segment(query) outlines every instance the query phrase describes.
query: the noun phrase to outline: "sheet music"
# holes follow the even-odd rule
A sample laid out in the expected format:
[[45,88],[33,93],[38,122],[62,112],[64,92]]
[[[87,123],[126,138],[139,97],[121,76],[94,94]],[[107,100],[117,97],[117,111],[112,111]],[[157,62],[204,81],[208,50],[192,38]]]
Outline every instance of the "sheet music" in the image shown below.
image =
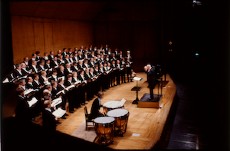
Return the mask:
[[7,78],[1,83],[8,83],[9,81],[9,79]]
[[119,102],[121,107],[124,106],[124,105],[126,101],[123,97],[122,100]]
[[79,80],[75,82],[74,85],[81,83],[81,81]]
[[58,95],[62,93],[65,94],[64,90],[60,91],[55,95]]
[[136,81],[141,81],[143,79],[139,77],[134,77],[133,80]]
[[45,85],[49,85],[52,84],[48,81],[45,81],[44,83]]
[[69,91],[70,89],[75,87],[75,85],[71,85],[67,87],[66,90]]
[[62,102],[62,99],[61,98],[57,98],[53,100],[51,104],[51,107],[54,107]]
[[63,116],[66,112],[66,111],[60,108],[59,108],[53,112],[52,113],[55,117],[59,118]]
[[34,97],[29,101],[27,101],[29,105],[29,107],[30,107],[35,104],[38,100]]
[[109,70],[105,72],[107,73],[108,74],[109,74],[111,70]]
[[58,80],[62,78],[64,80],[65,80],[65,76],[61,76],[63,77],[58,77]]
[[29,89],[25,90],[24,94],[26,95],[29,94],[29,93],[35,91],[32,89]]

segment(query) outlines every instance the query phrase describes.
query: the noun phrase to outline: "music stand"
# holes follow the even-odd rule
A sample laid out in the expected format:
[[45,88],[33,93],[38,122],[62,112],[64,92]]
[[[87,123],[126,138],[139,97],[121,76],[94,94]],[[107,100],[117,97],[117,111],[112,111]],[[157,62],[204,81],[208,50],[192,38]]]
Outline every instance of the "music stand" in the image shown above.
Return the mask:
[[141,87],[138,86],[138,81],[140,81],[144,78],[134,77],[133,80],[136,81],[136,86],[135,86],[130,90],[132,91],[136,91],[136,99],[131,103],[133,104],[137,104],[139,100],[138,95],[138,91],[140,91]]

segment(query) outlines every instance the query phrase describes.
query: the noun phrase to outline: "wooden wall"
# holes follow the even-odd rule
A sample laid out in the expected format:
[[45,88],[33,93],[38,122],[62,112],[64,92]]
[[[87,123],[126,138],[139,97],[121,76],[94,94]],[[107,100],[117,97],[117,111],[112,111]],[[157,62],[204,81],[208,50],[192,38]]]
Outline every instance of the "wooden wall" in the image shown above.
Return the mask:
[[37,50],[40,50],[42,56],[44,52],[48,52],[52,50],[56,53],[57,49],[67,48],[71,48],[83,46],[87,46],[92,43],[92,24],[88,22],[82,22],[67,20],[46,19],[44,18],[35,18],[20,16],[13,16],[11,21],[12,25],[12,36],[13,54],[13,58],[14,63],[21,63],[24,57],[31,57],[31,54]]
[[161,38],[160,33],[160,22],[156,21],[104,21],[100,22],[100,21],[95,24],[94,35],[94,39],[96,44],[106,43],[113,47],[114,46],[121,50],[130,50],[134,60],[135,60],[134,65],[136,71],[143,71],[143,66],[148,63],[156,64],[157,63],[161,62],[160,43]]

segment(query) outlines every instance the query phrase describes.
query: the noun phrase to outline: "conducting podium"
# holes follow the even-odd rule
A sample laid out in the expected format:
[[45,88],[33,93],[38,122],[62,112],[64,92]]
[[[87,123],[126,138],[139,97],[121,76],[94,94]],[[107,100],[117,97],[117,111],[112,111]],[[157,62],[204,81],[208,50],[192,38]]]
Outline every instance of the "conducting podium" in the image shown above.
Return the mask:
[[141,87],[138,86],[138,81],[140,81],[144,78],[136,77],[134,77],[133,80],[136,81],[136,85],[131,89],[131,91],[135,91],[136,93],[136,99],[131,103],[134,104],[138,104],[139,99],[138,96],[138,91],[140,91]]

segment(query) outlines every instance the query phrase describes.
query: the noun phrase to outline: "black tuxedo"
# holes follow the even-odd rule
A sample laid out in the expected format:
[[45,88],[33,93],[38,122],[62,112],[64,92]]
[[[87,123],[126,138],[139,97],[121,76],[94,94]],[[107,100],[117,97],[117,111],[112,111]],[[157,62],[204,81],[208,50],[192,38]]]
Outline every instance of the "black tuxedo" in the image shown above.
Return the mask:
[[53,87],[52,88],[51,95],[52,93],[52,99],[54,99],[58,97],[58,95],[57,97],[58,89]]
[[78,61],[78,57],[74,57],[72,58],[74,62],[77,62]]
[[59,83],[57,86],[58,92],[64,90],[65,90],[65,86],[60,85]]
[[51,68],[53,68],[59,66],[59,65],[58,61],[56,61],[52,60],[50,64],[51,64]]
[[46,70],[45,69],[45,67],[40,65],[37,67],[38,71],[38,72]]
[[24,76],[22,72],[22,70],[20,70],[14,69],[13,75],[16,79],[16,77],[20,77]]
[[39,81],[38,82],[34,81],[32,83],[34,87],[34,89],[40,89],[40,85],[41,85]]
[[35,73],[39,72],[39,69],[38,71],[37,66],[32,66],[31,64],[30,69],[31,69],[33,73]]
[[66,76],[64,71],[62,71],[58,70],[58,72],[57,76],[60,77]]
[[57,75],[55,78],[52,74],[51,76],[48,80],[50,81],[48,82],[54,81],[58,81]]
[[55,117],[52,113],[52,112],[45,109],[42,111],[42,123],[45,130],[47,130],[48,133],[52,132],[56,130],[56,122]]
[[78,79],[82,82],[82,81],[86,80],[84,76],[78,75]]
[[65,86],[67,87],[72,85],[72,83],[71,82],[67,80],[66,82],[65,80]]
[[57,91],[59,92],[63,90],[64,90],[64,92],[65,94],[60,93],[62,94],[60,94],[62,97],[62,104],[61,105],[62,109],[64,109],[65,111],[65,109],[67,98],[65,87],[66,86],[63,86],[59,84],[57,86]]
[[71,66],[71,70],[77,72],[78,71],[78,67],[76,66]]
[[83,63],[82,65],[78,64],[77,66],[79,70],[83,70],[84,66],[83,68]]
[[63,59],[65,63],[65,64],[70,63],[71,63],[69,59],[65,58],[66,59]]
[[22,68],[21,71],[23,75],[24,76],[29,74],[29,72],[27,68]]
[[41,85],[45,85],[45,83],[46,79],[44,77],[40,76],[39,81]]
[[148,86],[150,90],[150,98],[153,99],[154,95],[153,94],[153,90],[157,82],[156,72],[155,71],[154,67],[153,67],[148,71],[147,72],[147,80],[149,85]]
[[99,98],[96,98],[92,104],[91,109],[90,115],[90,119],[92,119],[96,118],[100,116],[103,116],[102,112],[101,114],[100,111],[100,107],[102,107],[102,105],[100,103]]
[[26,85],[26,89],[34,89],[33,83],[27,83]]
[[78,55],[78,60],[80,60],[84,59],[84,56],[82,55]]
[[69,70],[66,68],[65,67],[64,72],[64,73],[66,77],[67,75],[72,73],[72,71],[70,67]]
[[90,75],[85,73],[84,75],[85,79],[85,80],[89,80],[91,78]]
[[16,118],[19,122],[20,123],[24,125],[25,124],[29,124],[27,123],[31,122],[31,118],[32,118],[28,102],[27,103],[27,98],[25,97],[23,97],[19,95],[17,98],[17,103],[15,111],[15,116]]
[[52,55],[48,55],[48,58],[50,61],[53,60],[54,56]]
[[94,62],[89,62],[88,66],[89,64],[89,67],[94,67]]
[[46,69],[51,69],[51,65],[46,63],[44,67]]

